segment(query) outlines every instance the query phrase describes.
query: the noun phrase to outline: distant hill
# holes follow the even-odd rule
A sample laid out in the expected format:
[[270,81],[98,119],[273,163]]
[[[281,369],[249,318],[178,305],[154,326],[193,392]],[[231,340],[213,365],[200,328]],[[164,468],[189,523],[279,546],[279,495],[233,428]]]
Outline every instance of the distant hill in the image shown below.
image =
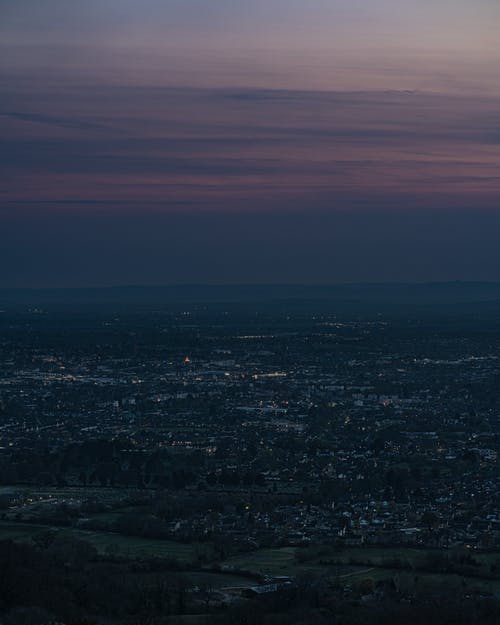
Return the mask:
[[500,313],[500,283],[474,282],[413,283],[398,283],[317,285],[196,285],[150,286],[126,286],[103,288],[33,289],[0,289],[0,308],[7,312],[17,312],[38,309],[49,312],[87,313],[100,312],[138,313],[154,310],[177,311],[187,307],[206,307],[211,310],[227,307],[236,310],[257,310],[301,312],[328,312],[370,314],[379,312],[388,314],[437,313],[455,314],[468,313]]

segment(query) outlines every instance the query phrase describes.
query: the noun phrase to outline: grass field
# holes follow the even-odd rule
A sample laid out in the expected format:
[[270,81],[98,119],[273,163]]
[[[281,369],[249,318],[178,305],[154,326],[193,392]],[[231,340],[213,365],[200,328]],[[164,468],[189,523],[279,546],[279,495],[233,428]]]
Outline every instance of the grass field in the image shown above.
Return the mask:
[[[265,549],[227,559],[224,565],[236,569],[273,575],[297,575],[311,573],[326,577],[331,581],[347,581],[356,583],[368,577],[377,582],[386,579],[410,577],[422,590],[431,586],[440,586],[452,589],[464,588],[487,593],[500,593],[500,580],[492,580],[475,576],[463,576],[451,573],[433,573],[416,569],[417,564],[423,562],[430,550],[399,547],[381,547],[349,548],[340,550],[332,556],[329,552],[327,560],[332,559],[335,564],[323,564],[320,557],[303,563],[296,558],[297,548],[287,547],[278,549]],[[473,553],[474,557],[479,564],[478,573],[482,570],[486,572],[490,563],[499,559],[499,554]],[[404,564],[403,568],[393,568],[390,563],[398,559]]]
[[78,530],[68,530],[69,533],[85,540],[94,545],[100,553],[112,552],[127,557],[151,557],[172,558],[184,562],[190,562],[195,560],[198,554],[209,549],[204,545],[182,543],[166,540],[156,540],[137,537],[132,537],[116,534]]
[[291,547],[276,549],[263,549],[243,555],[230,558],[224,562],[224,566],[232,567],[237,569],[260,573],[275,575],[289,575],[291,570],[295,568],[296,563],[295,556],[295,548]]
[[[451,573],[431,573],[418,567],[432,550],[398,547],[355,547],[338,550],[327,549],[323,556],[320,549],[315,557],[305,560],[297,556],[300,549],[293,547],[263,549],[231,557],[220,563],[222,573],[208,571],[188,573],[194,585],[205,585],[215,588],[244,586],[252,582],[252,578],[236,574],[237,570],[259,575],[274,575],[299,576],[305,574],[312,574],[328,578],[331,582],[348,581],[354,584],[368,577],[376,581],[394,578],[412,578],[412,584],[424,589],[430,586],[438,586],[449,588],[451,592],[460,589],[489,593],[500,593],[500,580],[491,580],[486,577],[490,564],[500,562],[500,554],[476,552],[472,554],[477,563],[474,576],[464,576]],[[151,557],[171,558],[187,564],[196,562],[200,553],[210,553],[211,545],[182,543],[169,540],[156,540],[104,532],[89,531],[73,528],[52,528],[48,525],[17,523],[9,521],[0,521],[0,539],[9,539],[17,541],[30,541],[39,534],[53,529],[63,536],[79,538],[91,543],[101,554],[112,554],[130,558]],[[395,559],[402,563],[401,569],[394,566]],[[466,553],[465,547],[457,550]]]
[[183,543],[166,540],[156,540],[137,537],[132,537],[104,532],[97,532],[68,528],[53,528],[46,525],[26,524],[0,521],[0,539],[7,539],[25,541],[33,539],[36,535],[51,529],[56,530],[60,536],[70,536],[84,540],[94,545],[100,553],[112,553],[126,557],[150,557],[173,558],[183,562],[190,562],[195,560],[199,554],[211,549],[208,545]]

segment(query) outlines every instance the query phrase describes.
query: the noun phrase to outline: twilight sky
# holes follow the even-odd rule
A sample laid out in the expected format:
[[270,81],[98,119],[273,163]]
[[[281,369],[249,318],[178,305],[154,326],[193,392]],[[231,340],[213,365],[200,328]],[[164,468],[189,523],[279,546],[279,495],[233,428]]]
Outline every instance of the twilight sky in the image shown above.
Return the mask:
[[88,0],[1,0],[0,13],[0,286],[72,286],[198,282],[307,282],[466,280],[500,280],[500,2],[494,0]]

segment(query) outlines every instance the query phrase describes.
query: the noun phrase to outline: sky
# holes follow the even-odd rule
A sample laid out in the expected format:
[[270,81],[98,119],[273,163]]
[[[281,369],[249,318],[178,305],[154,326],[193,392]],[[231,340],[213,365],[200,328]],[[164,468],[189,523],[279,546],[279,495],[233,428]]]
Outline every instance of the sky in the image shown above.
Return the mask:
[[500,279],[500,3],[496,0],[181,0],[1,0],[0,11],[0,287],[83,286],[195,283],[315,283]]

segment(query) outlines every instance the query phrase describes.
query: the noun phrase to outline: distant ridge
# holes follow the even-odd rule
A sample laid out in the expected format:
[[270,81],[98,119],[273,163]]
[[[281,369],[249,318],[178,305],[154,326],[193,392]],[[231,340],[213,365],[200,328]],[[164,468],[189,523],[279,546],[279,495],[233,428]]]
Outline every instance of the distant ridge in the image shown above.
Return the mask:
[[222,305],[238,308],[254,307],[258,309],[302,311],[314,310],[332,312],[360,312],[365,313],[377,311],[407,314],[413,310],[432,312],[500,312],[500,282],[461,282],[406,283],[367,283],[320,285],[283,284],[219,285],[186,284],[158,286],[143,286],[137,285],[87,288],[20,288],[0,289],[0,308],[12,312],[36,307],[51,312],[88,312],[93,311],[142,312],[154,309],[175,310],[188,305],[216,308]]

